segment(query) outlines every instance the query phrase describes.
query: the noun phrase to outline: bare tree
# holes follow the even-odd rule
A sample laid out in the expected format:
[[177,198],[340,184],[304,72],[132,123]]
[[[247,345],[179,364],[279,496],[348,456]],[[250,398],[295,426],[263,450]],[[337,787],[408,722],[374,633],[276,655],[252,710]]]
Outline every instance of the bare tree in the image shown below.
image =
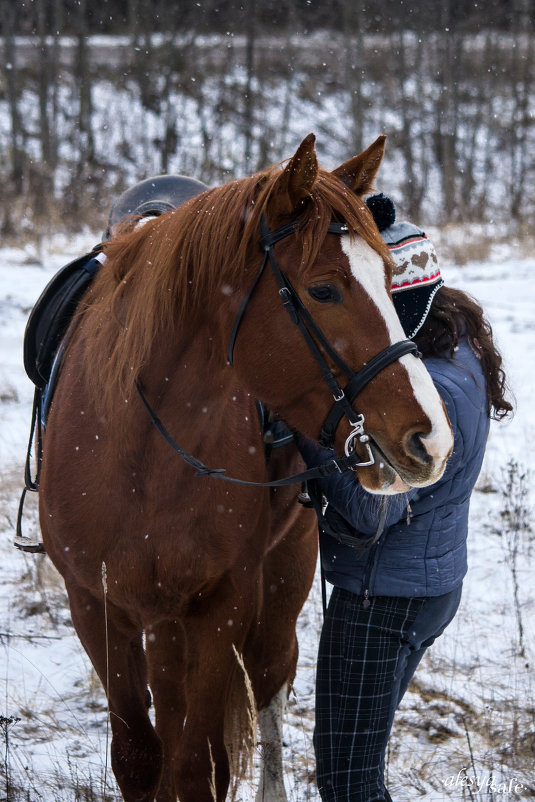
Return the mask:
[[457,147],[458,129],[458,98],[459,78],[461,74],[462,40],[458,32],[455,15],[456,7],[455,0],[443,0],[440,11],[441,29],[436,36],[436,52],[437,60],[436,73],[439,84],[435,112],[436,121],[435,136],[436,159],[441,175],[444,216],[449,221],[454,217],[456,208]]
[[[40,67],[38,72],[37,89],[39,104],[39,127],[40,161],[38,165],[32,164],[29,172],[30,188],[35,215],[42,218],[46,215],[54,189],[54,179],[57,162],[57,135],[58,93],[59,27],[60,0],[44,0],[36,5],[36,25],[39,43]],[[48,35],[47,26],[51,22],[54,32],[52,36]]]
[[394,81],[396,100],[395,107],[399,114],[401,125],[399,133],[394,139],[394,144],[398,146],[403,160],[403,180],[402,184],[403,206],[408,216],[413,219],[419,219],[421,212],[421,206],[426,190],[427,176],[429,169],[429,155],[426,148],[425,136],[422,130],[424,116],[422,112],[423,96],[422,82],[424,72],[423,51],[412,34],[403,30],[397,30],[391,36],[392,45],[391,49],[396,58]]
[[25,163],[25,151],[24,132],[19,108],[20,94],[19,95],[15,29],[16,15],[16,8],[14,3],[2,3],[2,21],[4,44],[4,69],[11,126],[10,136],[11,146],[11,181],[14,195],[21,195],[23,190],[24,167]]
[[[36,216],[47,214],[50,198],[63,192],[71,219],[80,212],[80,194],[105,200],[135,174],[140,178],[152,171],[182,170],[209,182],[225,180],[280,159],[295,142],[297,109],[308,109],[308,125],[319,134],[329,159],[341,159],[365,146],[368,136],[383,129],[389,136],[387,160],[396,170],[382,178],[398,194],[404,212],[414,219],[489,219],[499,214],[529,221],[535,210],[533,95],[535,91],[534,0],[481,0],[476,4],[445,0],[437,6],[417,0],[405,5],[396,0],[377,0],[371,15],[356,0],[334,0],[329,4],[256,0],[239,4],[225,0],[204,0],[200,4],[170,3],[165,0],[107,0],[105,16],[85,0],[0,0],[1,52],[0,100],[7,124],[0,132],[0,175],[6,186],[3,230],[8,230],[13,200],[24,199]],[[124,33],[125,23],[130,45],[118,45],[112,56],[122,68],[115,74],[89,36],[94,33]],[[93,101],[97,84],[108,92],[110,84],[123,95],[120,108],[109,107],[105,121]],[[109,125],[113,147],[104,147],[96,125]],[[219,37],[210,42],[205,35],[215,31]],[[195,146],[188,139],[193,125]],[[17,35],[34,36],[30,43]]]
[[78,8],[76,20],[77,46],[75,64],[75,75],[79,100],[78,126],[79,140],[79,165],[83,172],[83,164],[93,164],[95,156],[95,147],[92,123],[92,113],[93,109],[92,98],[92,88],[90,71],[88,41],[87,10],[87,0],[78,0]]
[[517,219],[521,216],[526,184],[529,177],[532,160],[529,155],[528,133],[532,124],[532,117],[530,109],[530,100],[532,93],[534,60],[532,44],[526,40],[525,31],[529,30],[530,6],[529,0],[513,0],[513,25],[514,46],[511,51],[511,72],[512,104],[510,131],[510,166],[511,180],[510,189],[512,218]]
[[244,162],[243,166],[246,173],[250,172],[252,168],[252,156],[254,136],[255,91],[254,87],[255,73],[255,51],[257,27],[256,0],[250,0],[246,7],[246,38],[245,59],[246,81],[243,98],[244,102],[243,122],[244,130]]
[[348,144],[350,152],[359,153],[363,148],[363,130],[365,122],[366,105],[364,100],[363,89],[365,70],[365,51],[361,21],[361,12],[354,0],[344,0],[343,11],[344,73],[344,85],[349,94],[351,127],[351,140]]

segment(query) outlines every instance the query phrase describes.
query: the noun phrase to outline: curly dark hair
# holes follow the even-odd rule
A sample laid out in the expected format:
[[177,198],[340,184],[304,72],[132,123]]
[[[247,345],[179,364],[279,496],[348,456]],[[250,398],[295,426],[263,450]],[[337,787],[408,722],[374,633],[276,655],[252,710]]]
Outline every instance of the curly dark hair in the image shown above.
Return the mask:
[[504,418],[513,411],[513,406],[507,398],[508,392],[506,377],[502,367],[502,358],[493,341],[492,329],[477,301],[466,293],[458,289],[442,286],[436,294],[425,322],[413,339],[424,357],[437,356],[453,358],[460,337],[466,333],[472,346],[480,357],[486,384],[489,416],[498,420]]

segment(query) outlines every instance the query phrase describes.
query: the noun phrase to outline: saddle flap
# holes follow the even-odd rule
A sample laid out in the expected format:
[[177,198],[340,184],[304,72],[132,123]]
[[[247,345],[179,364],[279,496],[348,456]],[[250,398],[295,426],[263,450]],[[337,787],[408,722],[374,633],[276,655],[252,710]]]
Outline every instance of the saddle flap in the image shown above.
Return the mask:
[[83,294],[92,280],[100,265],[97,248],[70,263],[58,271],[44,289],[29,315],[24,336],[23,358],[25,370],[29,378],[39,389],[43,389],[48,382],[54,357],[60,342],[70,323]]

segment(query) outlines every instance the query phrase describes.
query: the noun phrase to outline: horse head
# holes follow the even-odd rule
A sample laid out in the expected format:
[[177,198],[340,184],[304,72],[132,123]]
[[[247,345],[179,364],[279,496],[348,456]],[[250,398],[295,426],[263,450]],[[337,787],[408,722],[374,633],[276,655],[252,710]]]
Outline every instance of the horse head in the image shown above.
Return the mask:
[[[313,135],[308,135],[283,170],[269,175],[261,185],[245,228],[255,246],[250,249],[249,260],[257,265],[260,257],[253,233],[262,212],[270,230],[285,231],[285,226],[294,227],[291,235],[286,235],[272,247],[281,272],[288,279],[297,296],[332,348],[356,372],[379,353],[405,338],[389,293],[392,267],[389,254],[362,199],[371,189],[385,149],[382,136],[365,151],[329,173],[318,168]],[[354,410],[363,416],[375,464],[357,469],[361,483],[371,492],[390,493],[435,482],[441,475],[453,447],[452,434],[443,404],[423,364],[414,354],[406,354],[374,376],[354,400]],[[297,430],[317,440],[320,436],[321,426],[333,402],[318,365],[303,340],[302,332],[288,319],[279,298],[280,289],[270,271],[251,295],[236,344],[235,368],[252,391]],[[349,432],[347,420],[336,433],[336,451],[340,451]],[[329,352],[324,357],[331,373],[338,379],[341,370]],[[348,234],[330,233],[329,225],[334,219],[346,225]],[[316,346],[323,347],[314,335]]]

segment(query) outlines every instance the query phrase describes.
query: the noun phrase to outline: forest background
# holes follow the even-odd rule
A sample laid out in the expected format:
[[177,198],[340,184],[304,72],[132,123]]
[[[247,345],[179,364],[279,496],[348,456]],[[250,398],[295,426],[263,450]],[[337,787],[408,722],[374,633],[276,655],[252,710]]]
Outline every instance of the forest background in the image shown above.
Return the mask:
[[404,214],[424,224],[477,223],[483,239],[525,235],[535,209],[533,92],[535,80],[534,0],[441,0],[376,0],[372,3],[353,0],[228,1],[102,0],[97,5],[84,0],[0,0],[0,179],[3,189],[0,210],[0,234],[8,240],[23,233],[33,239],[53,230],[103,226],[111,201],[127,186],[150,175],[167,172],[188,174],[214,185],[247,174],[289,156],[310,129],[318,135],[319,157],[330,168],[364,148],[381,132],[389,135],[381,188],[393,195]]

